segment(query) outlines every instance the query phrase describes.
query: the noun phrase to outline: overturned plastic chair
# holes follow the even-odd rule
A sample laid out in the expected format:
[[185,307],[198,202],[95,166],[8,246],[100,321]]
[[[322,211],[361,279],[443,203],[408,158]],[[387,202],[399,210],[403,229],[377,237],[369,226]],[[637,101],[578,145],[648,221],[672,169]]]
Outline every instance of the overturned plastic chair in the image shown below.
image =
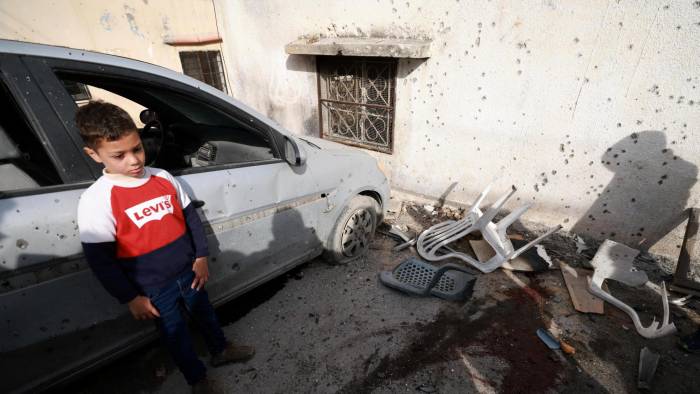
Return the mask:
[[421,296],[427,296],[432,295],[443,299],[455,301],[463,300],[471,295],[476,277],[465,267],[453,264],[447,264],[437,267],[422,261],[414,257],[410,257],[392,270],[381,272],[379,278],[384,285],[412,295]]
[[668,296],[664,283],[662,283],[661,290],[663,310],[663,318],[659,323],[654,316],[651,323],[645,327],[635,309],[602,289],[605,279],[614,280],[633,287],[638,287],[648,283],[648,277],[645,272],[636,270],[633,265],[634,260],[640,251],[610,240],[606,240],[602,243],[591,262],[595,270],[592,278],[589,277],[589,292],[594,295],[622,310],[631,318],[638,333],[645,338],[659,338],[676,332],[676,327],[670,320],[670,314]]
[[[422,232],[418,238],[417,245],[417,250],[422,257],[431,261],[437,261],[449,258],[459,258],[485,273],[489,273],[500,267],[509,260],[515,258],[535,245],[545,238],[562,228],[561,224],[518,249],[516,251],[506,233],[507,228],[511,225],[530,208],[531,204],[524,205],[513,211],[497,223],[491,222],[509,198],[518,190],[513,186],[510,191],[497,200],[484,214],[479,207],[492,187],[491,183],[479,196],[471,208],[465,213],[465,217],[457,221],[449,220],[435,225]],[[496,253],[492,258],[485,262],[481,262],[469,255],[454,250],[447,245],[475,231],[480,231],[483,237]]]

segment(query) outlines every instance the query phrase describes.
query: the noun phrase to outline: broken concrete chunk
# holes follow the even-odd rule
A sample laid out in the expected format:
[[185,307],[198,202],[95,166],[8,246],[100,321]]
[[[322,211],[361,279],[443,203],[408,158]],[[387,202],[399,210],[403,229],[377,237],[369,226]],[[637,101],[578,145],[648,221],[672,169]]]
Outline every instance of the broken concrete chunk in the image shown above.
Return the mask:
[[579,254],[580,254],[585,250],[589,249],[589,248],[581,237],[577,235],[576,238],[576,245],[577,249],[576,253]]
[[665,284],[662,284],[662,298],[664,314],[662,322],[657,323],[655,318],[649,326],[644,327],[636,311],[631,307],[602,289],[603,284],[606,279],[615,280],[631,286],[640,286],[648,281],[646,273],[636,270],[632,264],[639,251],[613,241],[607,240],[602,244],[591,262],[595,269],[593,277],[589,281],[589,291],[628,314],[632,320],[638,333],[646,338],[656,338],[671,334],[676,331],[675,325],[670,322],[669,304]]
[[402,228],[396,225],[392,225],[388,233],[391,236],[398,240],[400,240],[403,242],[408,242],[412,237],[407,233],[408,229],[405,225],[404,228]]
[[551,268],[553,264],[553,263],[544,246],[539,244],[535,246],[535,247],[537,254],[540,258],[547,263],[547,268]]
[[687,295],[687,296],[680,298],[675,299],[670,301],[670,303],[671,303],[678,306],[684,306],[692,299],[693,295]]
[[659,355],[651,351],[646,347],[641,349],[639,362],[638,379],[638,388],[643,389],[650,389],[652,380],[656,371],[660,357]]

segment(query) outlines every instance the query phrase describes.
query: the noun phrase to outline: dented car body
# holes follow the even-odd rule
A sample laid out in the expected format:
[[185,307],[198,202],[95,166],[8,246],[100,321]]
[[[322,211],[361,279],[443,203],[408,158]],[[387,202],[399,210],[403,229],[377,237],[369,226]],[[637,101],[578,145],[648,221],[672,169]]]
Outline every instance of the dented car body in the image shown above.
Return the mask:
[[376,205],[374,227],[384,212],[390,194],[387,180],[374,159],[364,152],[317,138],[295,137],[272,121],[216,89],[174,71],[138,61],[80,50],[0,40],[0,79],[4,113],[0,131],[0,309],[2,332],[0,339],[0,367],[3,371],[0,392],[45,389],[118,357],[156,337],[153,323],[135,321],[124,307],[111,298],[93,276],[82,255],[76,222],[77,203],[82,192],[101,175],[101,169],[81,152],[82,144],[73,119],[77,104],[69,86],[93,86],[147,107],[152,120],[157,113],[157,123],[146,119],[141,138],[153,148],[146,153],[151,165],[169,170],[181,182],[198,207],[208,234],[211,277],[208,287],[213,304],[221,304],[322,253],[352,220],[341,223],[353,199],[369,197]]

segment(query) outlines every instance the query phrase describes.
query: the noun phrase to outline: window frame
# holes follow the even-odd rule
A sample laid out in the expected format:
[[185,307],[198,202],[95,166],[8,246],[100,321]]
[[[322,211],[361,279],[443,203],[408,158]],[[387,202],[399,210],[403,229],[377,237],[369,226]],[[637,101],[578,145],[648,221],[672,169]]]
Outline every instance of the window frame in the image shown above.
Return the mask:
[[0,53],[0,78],[17,106],[20,115],[24,117],[28,127],[34,132],[54,167],[63,184],[16,190],[0,191],[0,199],[10,198],[29,195],[36,195],[68,190],[86,188],[93,180],[91,171],[86,164],[86,155],[75,145],[65,127],[58,117],[55,110],[56,102],[52,102],[53,90],[43,90],[39,85],[43,77],[34,70],[28,67],[25,56],[19,55]]
[[[79,74],[118,79],[127,82],[171,91],[203,102],[214,109],[222,112],[255,129],[268,138],[270,146],[273,151],[274,159],[252,162],[223,164],[200,167],[193,167],[170,171],[174,175],[184,175],[261,165],[273,164],[285,161],[283,149],[284,136],[253,115],[230,103],[186,83],[151,73],[124,67],[60,59],[42,59],[40,64],[44,64],[56,84],[63,86],[57,73]],[[59,116],[67,128],[69,133],[80,141],[81,148],[83,144],[73,117],[78,106],[67,91],[63,89],[63,99],[69,102]],[[102,175],[101,167],[97,166],[98,171],[95,175],[95,179]]]
[[[396,113],[396,106],[395,102],[396,98],[397,81],[398,59],[394,58],[361,56],[319,56],[316,57],[317,93],[319,120],[319,137],[323,139],[327,139],[334,142],[370,150],[381,153],[392,155],[394,151],[394,137]],[[379,106],[371,104],[353,103],[341,103],[335,100],[322,98],[322,61],[339,61],[341,60],[359,62],[381,62],[388,63],[391,70],[391,81],[389,82],[393,88],[393,93],[390,98],[389,106]],[[381,146],[364,143],[350,139],[335,138],[328,133],[324,133],[323,101],[339,104],[352,105],[369,108],[376,107],[384,108],[388,110],[391,116],[388,136],[390,141],[387,148],[382,148]]]
[[[183,74],[207,84],[208,85],[229,95],[222,53],[221,50],[211,49],[209,50],[196,50],[190,51],[186,50],[180,51],[178,53]],[[206,64],[211,72],[213,64],[221,68],[217,70],[216,74],[220,75],[222,89],[220,89],[211,83],[205,81],[202,55],[206,56]],[[197,78],[197,76],[191,74],[186,70],[183,55],[187,57],[194,56],[195,60],[199,65],[199,69],[202,79]],[[211,61],[209,54],[213,53],[218,57],[218,61]],[[210,77],[212,77],[214,73],[210,72]]]

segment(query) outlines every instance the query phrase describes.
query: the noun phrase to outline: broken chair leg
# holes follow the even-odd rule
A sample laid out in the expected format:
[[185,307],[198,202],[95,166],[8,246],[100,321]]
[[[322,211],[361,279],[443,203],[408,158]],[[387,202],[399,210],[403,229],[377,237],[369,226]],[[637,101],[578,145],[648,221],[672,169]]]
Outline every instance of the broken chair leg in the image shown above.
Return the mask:
[[658,324],[655,317],[649,326],[644,327],[636,311],[631,307],[613,296],[602,289],[603,282],[607,279],[615,280],[631,286],[640,286],[649,281],[645,272],[635,270],[632,264],[639,251],[606,239],[599,249],[591,262],[595,269],[593,277],[589,281],[589,292],[620,309],[630,316],[638,333],[646,338],[658,338],[674,333],[677,328],[670,321],[668,298],[665,284],[662,284],[663,319]]

